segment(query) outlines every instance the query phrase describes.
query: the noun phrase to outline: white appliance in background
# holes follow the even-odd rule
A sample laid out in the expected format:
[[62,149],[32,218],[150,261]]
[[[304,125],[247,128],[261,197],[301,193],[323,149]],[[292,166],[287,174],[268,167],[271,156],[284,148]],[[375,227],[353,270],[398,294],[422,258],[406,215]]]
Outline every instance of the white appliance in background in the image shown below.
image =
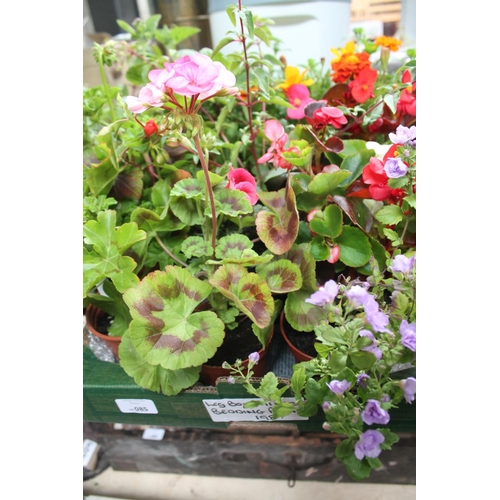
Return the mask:
[[[339,0],[321,1],[311,0],[293,1],[277,0],[273,1],[251,0],[246,0],[242,3],[255,15],[273,20],[275,24],[270,26],[271,31],[274,36],[282,40],[281,49],[278,56],[283,55],[286,59],[288,65],[297,66],[307,63],[308,59],[319,60],[324,57],[327,65],[333,57],[330,49],[344,46],[349,39],[351,7],[351,0]],[[226,36],[227,31],[237,29],[231,23],[225,10],[229,2],[225,0],[208,0],[208,9],[213,47]],[[222,49],[223,54],[241,49],[232,43]],[[263,53],[273,53],[266,45],[262,44]]]

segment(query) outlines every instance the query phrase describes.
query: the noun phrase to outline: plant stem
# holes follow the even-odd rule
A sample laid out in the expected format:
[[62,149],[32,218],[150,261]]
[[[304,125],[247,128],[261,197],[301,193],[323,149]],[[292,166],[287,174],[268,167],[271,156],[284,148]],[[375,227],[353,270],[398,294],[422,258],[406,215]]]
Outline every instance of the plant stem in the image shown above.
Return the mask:
[[[240,37],[243,46],[244,60],[244,64],[246,76],[247,98],[246,105],[248,113],[248,119],[252,151],[260,185],[262,186],[264,182],[258,161],[256,148],[255,145],[255,133],[253,128],[252,111],[253,104],[252,101],[252,97],[250,87],[250,66],[248,60],[246,44],[246,38],[244,34],[244,26],[243,21],[240,17],[241,39]],[[238,10],[242,11],[242,1],[238,0]]]
[[212,217],[212,234],[211,243],[213,250],[214,255],[215,253],[216,244],[217,224],[217,216],[215,204],[212,187],[209,175],[208,165],[202,149],[199,137],[199,133],[194,136],[194,140],[200,161],[201,162],[205,178],[205,182],[206,192],[209,198]]
[[175,261],[183,266],[188,267],[188,264],[187,264],[176,257],[163,243],[157,234],[158,233],[154,233],[154,236],[156,240],[163,250]]
[[110,91],[105,72],[104,66],[103,55],[102,51],[99,55],[99,69],[102,83],[110,110],[111,117],[113,122],[117,120],[114,112],[113,102],[111,96]]

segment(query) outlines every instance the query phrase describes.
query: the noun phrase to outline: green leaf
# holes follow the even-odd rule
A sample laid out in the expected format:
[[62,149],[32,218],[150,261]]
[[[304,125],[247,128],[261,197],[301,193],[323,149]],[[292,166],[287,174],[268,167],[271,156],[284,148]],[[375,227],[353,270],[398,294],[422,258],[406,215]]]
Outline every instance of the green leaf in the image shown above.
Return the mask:
[[154,366],[159,365],[168,370],[177,370],[201,365],[213,356],[224,339],[224,323],[211,311],[194,312],[196,307],[208,297],[212,290],[211,285],[192,276],[188,270],[174,266],[166,266],[164,271],[156,271],[148,274],[137,286],[126,291],[123,296],[125,302],[129,307],[133,319],[130,325],[130,337],[135,348],[145,361]]
[[362,352],[361,350],[356,352],[351,352],[349,356],[354,366],[360,370],[369,370],[375,363],[377,359],[373,353],[366,351]]
[[190,226],[197,224],[202,225],[206,219],[199,211],[199,205],[204,199],[204,186],[203,181],[193,178],[180,180],[176,183],[171,190],[170,195],[170,207],[172,211],[181,221]]
[[136,30],[126,22],[122,20],[118,19],[117,18],[116,22],[120,28],[134,36],[136,34]]
[[317,211],[309,224],[312,231],[319,234],[332,238],[334,238],[340,235],[342,231],[343,221],[343,217],[341,209],[337,205],[331,204],[326,207],[324,211]]
[[332,352],[329,361],[329,366],[333,374],[340,373],[346,366],[347,360],[347,356],[344,352],[336,351]]
[[270,210],[262,210],[258,212],[255,222],[258,235],[267,248],[277,255],[282,255],[291,248],[298,234],[299,222],[299,215],[296,207],[294,191],[288,186],[276,192],[270,192],[262,191],[258,193],[260,201]]
[[321,384],[314,379],[310,378],[306,381],[305,390],[305,399],[310,403],[321,405],[323,403],[324,395],[325,391]]
[[256,27],[254,31],[254,35],[261,39],[266,45],[270,46],[271,41],[266,31],[261,27]]
[[275,322],[282,309],[283,303],[281,300],[277,299],[274,302],[274,310],[272,315],[271,320],[268,326],[263,328],[258,327],[254,322],[252,325],[252,329],[254,333],[261,343],[262,347],[265,348],[273,332]]
[[248,37],[253,40],[254,34],[254,25],[253,16],[251,11],[245,8],[236,12],[236,15],[242,19],[244,27],[246,28],[248,33]]
[[389,108],[393,114],[396,113],[396,103],[393,95],[391,94],[385,94],[383,98],[384,102]]
[[255,273],[248,272],[243,266],[236,264],[223,264],[213,275],[208,282],[215,287],[225,296],[234,302],[234,304],[256,324],[261,328],[265,328],[270,324],[274,308],[274,302],[269,287],[266,282]]
[[159,392],[169,396],[173,396],[179,393],[184,389],[189,388],[197,382],[202,365],[178,370],[168,370],[158,365],[154,365],[150,364],[138,353],[133,344],[128,333],[122,337],[119,348],[120,365],[127,374],[134,379],[135,383],[144,388],[155,392]]
[[230,20],[234,27],[236,27],[236,15],[235,13],[237,10],[238,9],[236,5],[232,4],[231,4],[227,6],[225,10]]
[[350,341],[350,336],[348,331],[344,328],[334,327],[330,324],[325,325],[319,325],[314,328],[314,330],[318,339],[331,346],[335,346],[338,344],[345,345],[349,345]]
[[[229,217],[237,217],[241,215],[253,213],[253,208],[245,193],[239,190],[231,189],[227,188],[227,189],[216,191],[214,195],[217,214],[223,214]],[[210,207],[206,207],[205,212],[206,216],[211,217],[212,213]]]
[[365,232],[369,233],[373,224],[373,216],[369,208],[364,204],[362,199],[357,198],[345,197],[338,195],[334,195],[333,200],[344,212],[354,224],[362,228]]
[[84,248],[83,262],[84,266],[83,273],[84,297],[96,285],[106,277],[111,279],[118,291],[122,292],[138,283],[138,278],[133,272],[137,264],[131,257],[123,255],[126,250],[136,243],[146,238],[146,233],[138,228],[136,223],[132,222],[116,227],[116,210],[106,210],[98,214],[97,219],[88,221],[83,228],[84,242],[92,247],[90,251]]
[[310,183],[308,187],[308,191],[325,198],[328,194],[333,195],[334,189],[340,185],[343,181],[351,176],[351,172],[347,170],[341,170],[331,173],[321,173],[316,175]]
[[340,183],[340,185],[345,187],[349,185],[360,176],[365,166],[369,163],[370,159],[373,155],[373,150],[363,150],[353,154],[345,157],[339,167],[343,170],[347,170],[352,173],[345,180]]
[[411,207],[415,209],[416,209],[416,196],[417,195],[414,194],[404,197],[404,201]]
[[327,259],[330,255],[330,247],[326,243],[322,236],[315,236],[311,242],[311,254],[316,261],[322,261]]
[[277,419],[285,417],[290,414],[295,410],[295,408],[293,404],[289,402],[286,402],[282,403],[278,403],[273,407],[272,411],[273,419]]
[[403,220],[403,214],[401,208],[397,205],[386,205],[379,210],[375,213],[375,217],[378,221],[388,225],[396,225]]
[[322,321],[328,319],[328,313],[324,308],[305,302],[305,299],[310,297],[312,292],[307,290],[299,290],[288,294],[286,299],[284,308],[287,321],[295,330],[305,332],[310,332]]
[[212,53],[212,57],[217,53],[224,47],[230,43],[234,41],[234,37],[224,37],[218,42]]
[[340,253],[339,260],[350,267],[359,267],[365,265],[369,260],[372,253],[371,246],[367,237],[359,228],[348,226],[344,226],[342,234],[335,239],[340,248]]
[[300,399],[302,391],[305,387],[306,379],[305,366],[299,366],[293,373],[291,379],[291,386],[292,390],[296,397],[296,399]]
[[173,26],[170,30],[173,40],[174,45],[177,45],[188,38],[193,36],[201,32],[200,28],[192,26]]
[[298,290],[302,287],[302,278],[300,272],[300,268],[295,264],[285,259],[279,259],[260,267],[257,271],[258,274],[263,280],[267,282],[272,293],[286,293]]
[[190,236],[184,240],[181,246],[181,252],[185,255],[187,259],[194,257],[211,256],[213,251],[212,247],[210,242],[199,236]]

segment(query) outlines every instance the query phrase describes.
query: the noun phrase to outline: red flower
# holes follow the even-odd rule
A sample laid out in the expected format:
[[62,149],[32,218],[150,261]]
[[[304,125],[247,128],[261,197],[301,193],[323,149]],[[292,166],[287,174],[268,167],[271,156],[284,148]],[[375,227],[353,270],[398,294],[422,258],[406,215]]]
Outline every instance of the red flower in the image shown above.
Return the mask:
[[145,134],[148,138],[152,135],[158,132],[158,127],[154,119],[150,119],[152,120],[148,120],[144,126],[144,130]]
[[397,104],[397,110],[399,113],[406,114],[413,116],[416,116],[416,81],[412,83],[411,82],[411,73],[407,69],[402,76],[402,83],[411,83],[409,86],[402,90],[399,100]]
[[307,122],[316,130],[324,128],[328,125],[332,125],[334,128],[338,128],[347,123],[347,119],[341,110],[335,107],[327,105],[325,101],[312,101],[314,102],[305,107],[304,111]]
[[379,159],[375,157],[371,157],[368,165],[363,169],[362,177],[364,182],[369,185],[369,191],[370,195],[373,200],[382,201],[388,198],[391,193],[391,190],[387,184],[389,179],[384,170],[384,163]]
[[351,94],[358,103],[364,103],[368,99],[374,96],[373,89],[374,91],[374,84],[377,79],[378,73],[377,71],[369,67],[365,67],[367,68],[362,69],[354,80],[350,81],[348,85],[351,90]]

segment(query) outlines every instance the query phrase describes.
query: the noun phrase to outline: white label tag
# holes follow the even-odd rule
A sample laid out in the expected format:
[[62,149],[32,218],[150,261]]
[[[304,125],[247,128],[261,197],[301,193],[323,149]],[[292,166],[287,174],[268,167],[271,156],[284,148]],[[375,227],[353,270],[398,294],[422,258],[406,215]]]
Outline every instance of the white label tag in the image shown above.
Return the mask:
[[155,428],[146,428],[143,433],[142,438],[146,440],[162,440],[165,434],[165,429]]
[[140,399],[116,399],[115,401],[119,408],[122,413],[126,413],[157,414],[158,412],[157,408],[152,400]]
[[[252,408],[245,408],[243,405],[247,402],[252,401],[252,399],[211,399],[207,400],[202,400],[213,422],[245,421],[276,421],[299,420],[308,420],[308,417],[299,416],[295,411],[284,417],[272,420],[272,409],[275,403],[271,402]],[[295,398],[283,398],[283,402],[294,402]]]
[[87,439],[86,438],[83,442],[83,467],[87,468],[89,465],[94,455],[94,454],[98,447],[98,443],[94,441]]

